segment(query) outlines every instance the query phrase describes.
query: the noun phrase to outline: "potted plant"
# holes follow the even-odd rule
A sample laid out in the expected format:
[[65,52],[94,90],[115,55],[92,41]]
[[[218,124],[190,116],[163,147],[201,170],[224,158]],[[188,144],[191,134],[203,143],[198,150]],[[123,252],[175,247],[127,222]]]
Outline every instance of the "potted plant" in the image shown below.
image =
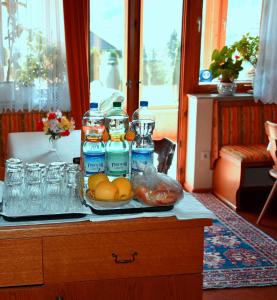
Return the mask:
[[248,33],[244,35],[243,35],[241,39],[233,44],[232,47],[234,51],[237,51],[244,61],[249,62],[252,66],[252,68],[247,72],[251,80],[252,78],[252,86],[253,84],[258,57],[259,45],[259,36],[252,36]]
[[221,50],[215,49],[212,54],[212,61],[209,68],[211,72],[213,79],[218,78],[220,81],[217,87],[219,94],[227,95],[231,95],[235,92],[236,88],[235,79],[237,79],[239,75],[239,72],[243,69],[241,65],[243,60],[238,56],[233,55],[235,52],[233,48],[226,46],[224,46]]
[[43,64],[43,52],[45,47],[44,44],[45,42],[43,36],[38,31],[38,33],[29,29],[28,31],[27,46],[28,55],[26,55],[23,63],[17,71],[15,75],[17,86],[17,90],[20,100],[22,104],[28,104],[32,102],[34,93],[35,84],[36,80],[44,80],[46,72],[45,68]]
[[31,103],[33,97],[35,84],[35,80],[42,78],[43,78],[44,72],[42,65],[38,56],[34,53],[35,54],[30,54],[27,56],[25,61],[22,67],[20,68],[16,74],[16,79],[17,83],[19,98],[22,103],[22,104],[26,104]]
[[[1,80],[0,91],[2,98],[8,101],[12,101],[14,94],[14,84],[13,77],[15,73],[15,61],[14,46],[16,41],[21,35],[23,31],[23,27],[19,24],[17,19],[19,6],[26,7],[26,4],[22,3],[17,0],[12,1],[10,0],[4,0],[6,1],[1,1],[0,5],[6,8],[8,17],[7,20],[7,31],[4,36],[2,41],[0,39],[0,52],[3,56],[2,61],[4,64],[0,71],[1,71],[0,78]],[[0,23],[2,23],[2,14],[0,14]],[[5,46],[3,40],[7,41]]]
[[42,64],[44,69],[44,79],[47,83],[47,91],[48,99],[54,99],[52,100],[59,99],[67,98],[69,97],[67,85],[66,80],[66,64],[63,56],[62,49],[53,44],[46,46],[42,54],[43,60]]
[[255,68],[257,63],[258,58],[259,44],[259,36],[252,37],[248,32],[247,34],[243,35],[241,39],[233,44],[232,47],[233,51],[237,50],[240,55],[243,59],[244,60],[248,62]]

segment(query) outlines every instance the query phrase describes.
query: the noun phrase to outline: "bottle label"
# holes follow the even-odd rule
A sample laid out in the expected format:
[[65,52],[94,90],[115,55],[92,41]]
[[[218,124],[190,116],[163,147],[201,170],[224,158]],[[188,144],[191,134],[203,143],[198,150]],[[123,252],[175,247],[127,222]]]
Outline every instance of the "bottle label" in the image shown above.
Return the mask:
[[111,141],[124,141],[125,139],[125,133],[120,133],[118,134],[112,134],[110,137]]
[[107,175],[114,176],[118,176],[127,175],[129,172],[129,152],[127,151],[123,152],[108,152],[106,153],[107,157]]
[[141,172],[143,172],[146,165],[153,165],[153,150],[132,150],[131,159],[132,173]]
[[94,154],[85,154],[84,152],[84,172],[86,176],[98,173],[103,173],[105,170],[105,155],[104,153]]
[[93,139],[98,139],[99,141],[102,137],[103,133],[105,129],[105,126],[103,125],[85,125],[87,126],[82,126],[82,130],[84,133],[85,137],[89,137]]

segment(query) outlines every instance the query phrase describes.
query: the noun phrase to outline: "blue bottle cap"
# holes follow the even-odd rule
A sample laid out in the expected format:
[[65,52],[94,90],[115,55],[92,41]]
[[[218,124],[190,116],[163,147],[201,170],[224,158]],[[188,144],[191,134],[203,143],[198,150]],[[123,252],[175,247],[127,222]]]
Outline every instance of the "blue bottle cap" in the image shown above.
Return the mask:
[[143,107],[147,107],[148,105],[148,101],[144,100],[142,101],[140,101],[140,106]]
[[97,108],[98,108],[98,103],[94,102],[91,102],[90,105],[90,109]]

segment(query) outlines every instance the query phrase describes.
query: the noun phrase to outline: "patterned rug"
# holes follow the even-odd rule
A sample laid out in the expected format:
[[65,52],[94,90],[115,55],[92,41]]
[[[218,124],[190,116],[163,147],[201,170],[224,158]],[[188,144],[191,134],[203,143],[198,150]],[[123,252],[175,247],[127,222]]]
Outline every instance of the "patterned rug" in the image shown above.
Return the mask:
[[205,228],[204,270],[204,289],[249,287],[258,286],[262,286],[277,285],[277,242],[250,223],[238,215],[232,210],[211,194],[195,194],[193,195],[209,209],[214,212],[218,219],[214,221],[213,226]]

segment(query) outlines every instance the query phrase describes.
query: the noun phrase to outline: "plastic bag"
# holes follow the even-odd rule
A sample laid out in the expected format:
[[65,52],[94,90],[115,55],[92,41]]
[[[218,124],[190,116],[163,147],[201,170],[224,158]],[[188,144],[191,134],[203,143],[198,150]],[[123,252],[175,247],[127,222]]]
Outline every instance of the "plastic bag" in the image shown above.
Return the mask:
[[172,205],[183,197],[183,189],[180,183],[176,180],[163,173],[158,173],[153,166],[147,166],[142,174],[135,175],[132,181],[133,188],[134,192],[134,198],[146,204],[155,206],[166,205]]

